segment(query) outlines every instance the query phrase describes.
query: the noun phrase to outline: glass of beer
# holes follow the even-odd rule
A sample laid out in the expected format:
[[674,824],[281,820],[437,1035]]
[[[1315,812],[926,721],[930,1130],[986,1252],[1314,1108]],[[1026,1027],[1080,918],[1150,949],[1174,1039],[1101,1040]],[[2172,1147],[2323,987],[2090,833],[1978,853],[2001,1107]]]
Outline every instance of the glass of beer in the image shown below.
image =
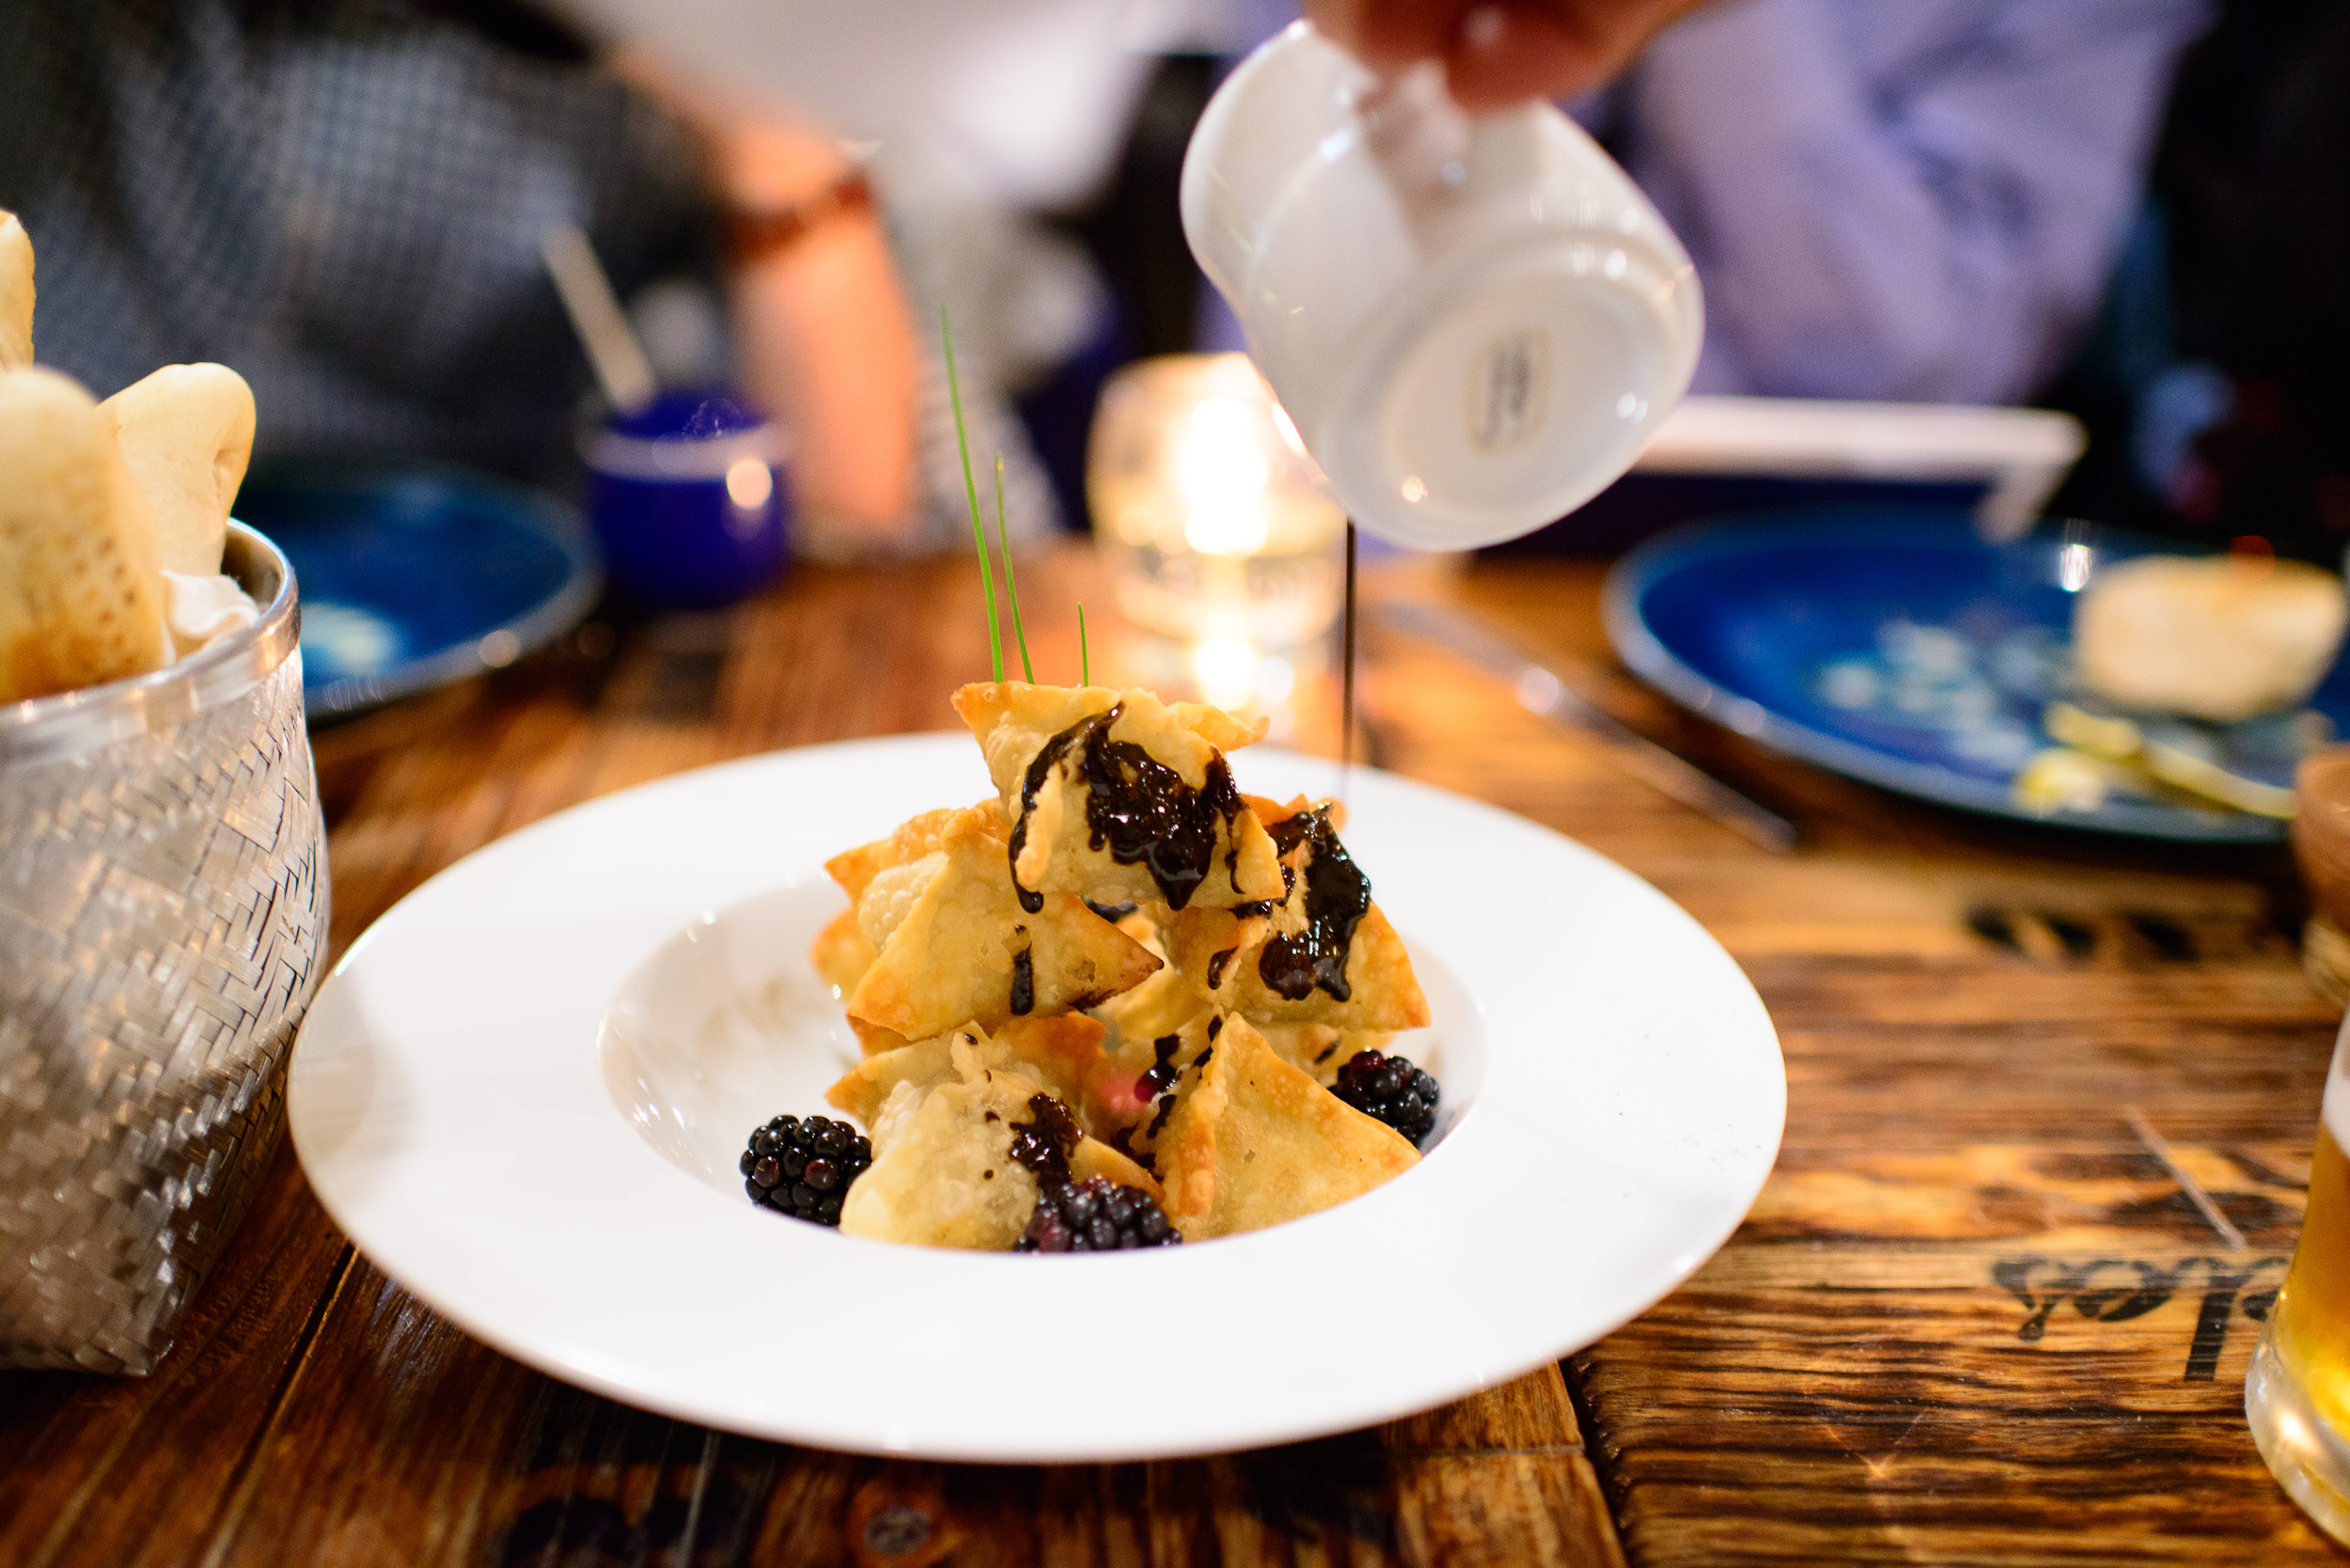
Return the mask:
[[2323,1120],[2314,1152],[2302,1231],[2286,1278],[2253,1357],[2246,1389],[2247,1418],[2262,1455],[2279,1482],[2329,1536],[2350,1544],[2350,1163],[2343,1147],[2350,1144],[2350,1018],[2345,1020],[2326,1081]]

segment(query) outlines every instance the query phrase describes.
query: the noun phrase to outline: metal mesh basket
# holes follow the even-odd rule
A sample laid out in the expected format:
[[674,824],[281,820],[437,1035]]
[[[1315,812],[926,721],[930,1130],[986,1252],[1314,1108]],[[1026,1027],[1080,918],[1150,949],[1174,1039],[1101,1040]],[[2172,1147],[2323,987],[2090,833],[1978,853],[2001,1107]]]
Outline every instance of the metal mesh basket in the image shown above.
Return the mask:
[[304,718],[294,577],[283,555],[259,534],[232,524],[226,567],[265,608],[258,624],[149,677],[0,708],[0,1364],[149,1372],[240,1216],[282,1127],[284,1061],[317,980],[330,905],[322,827]]

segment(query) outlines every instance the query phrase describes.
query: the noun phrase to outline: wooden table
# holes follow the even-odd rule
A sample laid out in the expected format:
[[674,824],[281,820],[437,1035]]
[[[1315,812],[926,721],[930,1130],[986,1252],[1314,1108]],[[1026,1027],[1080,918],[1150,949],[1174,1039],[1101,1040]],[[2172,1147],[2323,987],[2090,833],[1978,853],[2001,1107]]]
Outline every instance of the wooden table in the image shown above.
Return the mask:
[[[1778,1168],[1736,1239],[1680,1293],[1571,1361],[1448,1408],[1322,1441],[1214,1459],[1098,1467],[990,1468],[876,1461],[757,1442],[634,1411],[530,1372],[440,1321],[352,1251],[284,1153],[174,1351],[148,1380],[0,1372],[0,1564],[953,1564],[2298,1563],[2337,1560],[2264,1474],[2240,1415],[2246,1357],[2294,1241],[2334,1016],[2296,967],[2297,886],[2281,854],[2195,854],[1991,824],[1884,796],[1761,752],[1646,695],[1611,664],[1595,617],[1599,567],[1503,565],[1384,587],[1460,598],[1560,661],[1619,715],[1800,821],[1803,850],[1778,858],[1626,778],[1595,742],[1528,717],[1497,683],[1418,643],[1367,637],[1363,713],[1374,761],[1490,800],[1578,837],[1661,886],[1728,945],[1768,1002],[1788,1058],[1790,1111]],[[899,572],[811,571],[734,614],[627,627],[594,621],[557,654],[320,735],[339,944],[456,857],[558,808],[683,768],[783,745],[950,725],[946,691],[985,670],[975,571],[957,561]],[[1040,671],[1073,670],[1073,602],[1089,603],[1098,673],[1122,657],[1094,562],[1073,549],[1022,574]],[[2131,1126],[2135,1110],[2243,1232],[2231,1248]],[[1327,698],[1307,694],[1295,744],[1330,746]]]

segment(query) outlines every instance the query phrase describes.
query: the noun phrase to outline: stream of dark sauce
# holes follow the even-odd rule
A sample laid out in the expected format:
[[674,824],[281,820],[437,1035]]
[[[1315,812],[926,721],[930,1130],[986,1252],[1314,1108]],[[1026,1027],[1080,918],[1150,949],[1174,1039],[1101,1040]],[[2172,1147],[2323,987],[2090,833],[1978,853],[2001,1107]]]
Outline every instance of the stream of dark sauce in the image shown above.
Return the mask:
[[1227,761],[1218,754],[1206,766],[1202,786],[1196,790],[1137,744],[1108,739],[1108,730],[1122,713],[1122,704],[1081,720],[1045,742],[1024,776],[1020,814],[1009,842],[1015,887],[1024,909],[1036,914],[1042,907],[1042,895],[1019,886],[1016,870],[1037,796],[1054,769],[1073,749],[1078,753],[1075,768],[1087,786],[1086,809],[1092,849],[1106,849],[1116,863],[1144,866],[1170,908],[1182,911],[1209,874],[1215,855],[1218,819],[1233,849],[1227,856],[1229,876],[1237,855],[1233,823],[1244,808]]
[[1322,808],[1300,812],[1268,828],[1277,847],[1285,857],[1302,843],[1309,846],[1304,864],[1306,930],[1294,934],[1277,934],[1267,941],[1259,959],[1259,974],[1269,989],[1291,1000],[1303,1000],[1317,985],[1340,1003],[1351,999],[1344,971],[1353,935],[1371,903],[1371,883],[1351,859]]
[[1079,1126],[1066,1106],[1050,1094],[1039,1093],[1029,1098],[1030,1121],[1012,1124],[1013,1135],[1009,1155],[1042,1182],[1067,1182],[1069,1178],[1068,1157],[1081,1137]]
[[1357,530],[1351,517],[1346,525],[1341,637],[1341,744],[1340,747],[1341,796],[1346,794],[1345,784],[1353,759],[1355,714],[1355,690],[1357,565]]

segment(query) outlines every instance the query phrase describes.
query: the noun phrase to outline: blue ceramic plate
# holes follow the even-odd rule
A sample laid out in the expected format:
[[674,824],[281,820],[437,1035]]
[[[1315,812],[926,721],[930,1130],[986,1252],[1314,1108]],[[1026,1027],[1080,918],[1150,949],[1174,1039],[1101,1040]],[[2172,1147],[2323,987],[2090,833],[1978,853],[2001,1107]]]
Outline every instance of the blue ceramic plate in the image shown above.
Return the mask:
[[278,543],[294,564],[301,604],[306,710],[313,720],[349,713],[511,663],[574,626],[593,604],[601,582],[596,557],[573,510],[546,494],[458,467],[400,459],[306,460],[257,468],[238,494],[237,515]]
[[[2020,806],[2013,791],[2018,769],[2052,743],[2040,721],[2049,700],[2078,700],[2071,686],[2069,634],[2074,595],[2101,564],[2183,545],[2118,531],[2048,527],[2008,546],[1982,542],[1963,510],[1858,505],[1764,512],[1691,525],[1656,538],[1627,556],[1610,575],[1605,611],[1617,651],[1635,671],[1682,704],[1778,750],[1885,789],[1997,816],[2165,839],[2254,843],[2282,840],[2283,822],[2118,793],[2092,808],[2040,813]],[[2154,737],[2199,753],[2247,777],[2288,787],[2299,753],[2329,733],[2350,733],[2350,670],[2338,665],[2306,712],[2221,728],[2137,714]]]

